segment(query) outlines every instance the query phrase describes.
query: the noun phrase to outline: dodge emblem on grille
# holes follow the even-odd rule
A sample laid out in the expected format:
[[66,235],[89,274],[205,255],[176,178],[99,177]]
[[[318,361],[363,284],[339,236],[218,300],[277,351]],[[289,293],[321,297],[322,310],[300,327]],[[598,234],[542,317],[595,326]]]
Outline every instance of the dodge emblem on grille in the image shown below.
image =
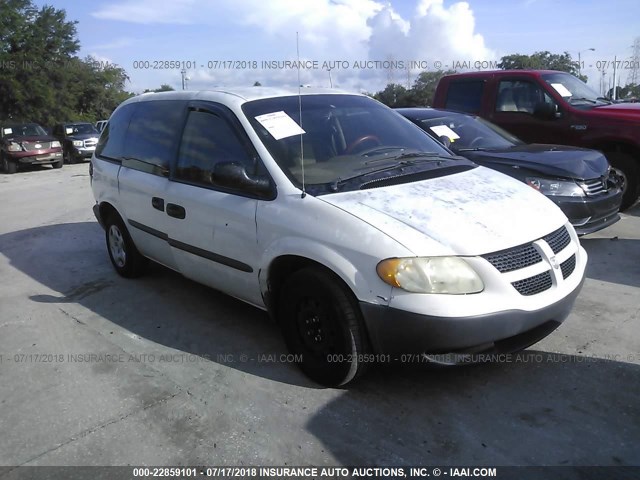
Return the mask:
[[34,146],[34,148],[38,149],[42,148],[42,145],[38,143],[37,142]]
[[558,269],[559,268],[559,264],[556,258],[556,256],[553,256],[549,258],[549,260],[551,264],[554,269]]

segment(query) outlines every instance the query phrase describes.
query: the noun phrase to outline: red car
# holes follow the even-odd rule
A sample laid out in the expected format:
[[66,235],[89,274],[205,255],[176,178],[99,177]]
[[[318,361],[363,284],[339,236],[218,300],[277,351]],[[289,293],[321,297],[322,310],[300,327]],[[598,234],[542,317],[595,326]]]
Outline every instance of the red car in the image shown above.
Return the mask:
[[3,171],[10,174],[16,172],[19,166],[49,164],[54,168],[61,168],[63,164],[62,146],[58,140],[51,136],[39,125],[31,123],[32,124],[5,124],[0,127],[0,163]]

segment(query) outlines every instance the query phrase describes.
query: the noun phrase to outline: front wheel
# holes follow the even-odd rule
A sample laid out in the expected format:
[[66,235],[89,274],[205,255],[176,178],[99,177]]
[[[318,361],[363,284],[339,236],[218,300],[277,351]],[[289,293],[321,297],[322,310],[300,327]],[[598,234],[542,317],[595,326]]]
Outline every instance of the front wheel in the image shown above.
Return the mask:
[[607,152],[606,156],[609,162],[623,177],[624,182],[623,191],[623,198],[620,210],[623,211],[632,206],[638,198],[640,191],[640,168],[638,162],[635,161],[633,157],[627,154],[619,152]]
[[148,261],[136,248],[122,220],[116,214],[112,214],[107,219],[105,223],[106,240],[107,248],[111,262],[118,274],[126,278],[134,278],[143,274]]
[[53,169],[57,169],[62,168],[63,164],[63,160],[59,160],[59,161],[52,163],[52,167]]
[[362,362],[362,354],[368,352],[368,345],[359,308],[356,301],[348,290],[330,273],[320,268],[310,267],[295,272],[286,281],[281,290],[279,301],[278,316],[286,343],[291,352],[298,358],[298,365],[307,376],[318,383],[329,386],[338,386],[347,384],[363,374],[366,364]]

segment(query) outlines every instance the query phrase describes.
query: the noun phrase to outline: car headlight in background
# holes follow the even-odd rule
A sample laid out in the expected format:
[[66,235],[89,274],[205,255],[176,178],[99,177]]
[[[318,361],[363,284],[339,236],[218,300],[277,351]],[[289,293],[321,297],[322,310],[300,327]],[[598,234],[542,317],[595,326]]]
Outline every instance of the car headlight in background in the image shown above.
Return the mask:
[[57,148],[61,147],[61,145],[59,141],[52,141],[51,144],[51,148]]
[[546,195],[551,196],[584,196],[585,194],[584,190],[573,181],[559,180],[537,177],[527,177],[526,182],[528,185]]
[[23,150],[22,146],[19,143],[15,142],[11,142],[8,144],[7,151],[14,152],[18,152]]
[[469,264],[459,257],[413,257],[411,258],[392,258],[381,261],[376,268],[378,274],[381,279],[390,285],[410,292],[419,293],[446,294],[469,294],[481,292],[484,288],[484,284],[478,275]]
[[78,147],[82,147],[84,145],[83,141],[78,140],[74,140],[73,142],[73,146]]

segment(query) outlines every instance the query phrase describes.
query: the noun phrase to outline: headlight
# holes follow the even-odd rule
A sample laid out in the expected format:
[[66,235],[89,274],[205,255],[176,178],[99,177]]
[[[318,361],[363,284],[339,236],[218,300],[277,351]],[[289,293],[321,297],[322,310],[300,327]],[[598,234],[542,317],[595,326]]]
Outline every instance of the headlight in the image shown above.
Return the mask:
[[61,145],[59,141],[52,141],[51,144],[51,148],[56,148],[61,147]]
[[378,274],[381,279],[392,286],[414,293],[450,294],[468,294],[481,292],[484,288],[484,284],[478,275],[467,262],[458,257],[416,257],[412,258],[392,258],[381,261],[376,268]]
[[22,151],[22,147],[19,143],[15,142],[10,142],[8,145],[7,150],[11,152],[17,152]]
[[83,141],[78,140],[74,140],[73,142],[73,146],[78,147],[82,147],[84,145]]
[[532,177],[526,177],[526,183],[530,186],[544,194],[550,196],[584,196],[585,194],[582,188],[578,186],[575,182],[571,181],[555,180],[546,178]]

